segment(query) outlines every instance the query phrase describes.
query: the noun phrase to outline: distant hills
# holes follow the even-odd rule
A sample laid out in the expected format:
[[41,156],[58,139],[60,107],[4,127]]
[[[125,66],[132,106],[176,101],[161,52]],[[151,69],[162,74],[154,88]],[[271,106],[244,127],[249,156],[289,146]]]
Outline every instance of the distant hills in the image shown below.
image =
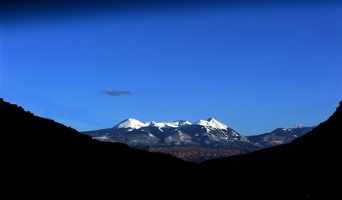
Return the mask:
[[287,143],[299,137],[312,130],[314,126],[310,127],[298,125],[291,128],[279,128],[271,132],[252,136],[245,136],[235,131],[235,130],[213,118],[205,120],[200,120],[193,124],[186,120],[177,120],[165,122],[142,122],[136,119],[129,118],[119,123],[111,128],[88,131],[81,132],[101,141],[125,143],[131,147],[156,152],[161,152],[170,154],[187,161],[198,162],[215,158],[223,157],[255,151],[264,148]]
[[291,141],[300,137],[309,132],[317,126],[310,126],[296,125],[291,128],[278,128],[270,132],[257,135],[247,136],[248,140],[252,142],[256,145],[262,148],[265,148],[282,144],[285,144],[291,142]]
[[340,155],[339,151],[340,141],[337,139],[342,131],[342,101],[332,115],[303,136],[286,143],[243,154],[209,160],[199,163],[188,162],[167,154],[146,151],[132,148],[125,144],[114,142],[102,142],[57,122],[36,116],[17,105],[11,104],[0,98],[1,154],[1,167],[2,195],[13,198],[23,197],[28,198],[94,198],[98,199],[127,197],[156,199],[165,198],[211,198],[244,199],[248,198],[259,199],[334,199],[339,196],[338,190],[341,165],[339,159]]

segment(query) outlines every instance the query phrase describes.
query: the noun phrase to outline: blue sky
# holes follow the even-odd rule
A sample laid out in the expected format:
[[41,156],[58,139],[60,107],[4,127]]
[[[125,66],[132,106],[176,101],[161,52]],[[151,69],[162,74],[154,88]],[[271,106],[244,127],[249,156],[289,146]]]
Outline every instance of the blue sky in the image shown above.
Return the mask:
[[49,118],[80,131],[92,130],[112,127],[128,118],[134,118],[144,122],[150,121],[163,122],[182,119],[194,123],[201,119],[214,118],[244,135],[253,135],[268,132],[280,127],[288,128],[298,124],[309,126],[317,125],[325,120],[334,112],[342,98],[342,3],[325,1],[329,3],[294,3],[234,4],[191,6],[174,6],[166,9],[162,6],[149,9],[140,9],[138,5],[132,9],[128,6],[121,10],[115,8],[84,12],[67,11],[53,15],[46,13],[28,17],[24,14],[13,19],[4,20],[0,30],[0,97],[7,101],[17,104],[39,116]]

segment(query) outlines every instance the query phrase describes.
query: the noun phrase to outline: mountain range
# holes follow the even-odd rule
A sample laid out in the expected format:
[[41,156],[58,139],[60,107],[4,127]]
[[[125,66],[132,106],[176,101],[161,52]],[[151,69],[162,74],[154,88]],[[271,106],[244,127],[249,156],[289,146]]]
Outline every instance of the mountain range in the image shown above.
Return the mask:
[[299,137],[312,130],[316,126],[307,126],[297,125],[291,128],[278,128],[271,132],[258,135],[249,136],[245,136],[239,133],[230,127],[213,118],[205,120],[200,120],[195,123],[192,123],[186,120],[179,120],[164,122],[142,122],[136,119],[128,118],[111,128],[88,131],[81,132],[84,134],[89,135],[95,139],[108,142],[118,142],[127,144],[131,147],[150,151],[167,153],[188,161],[196,162],[200,162],[214,158],[223,157],[254,151],[273,146],[287,143],[298,137]]
[[19,198],[92,198],[100,199],[115,198],[147,198],[151,199],[170,198],[205,198],[250,199],[334,199],[339,197],[339,180],[341,167],[338,135],[342,132],[342,101],[331,116],[304,135],[286,143],[243,154],[208,160],[200,163],[188,162],[171,155],[132,148],[124,143],[99,141],[55,121],[37,116],[21,107],[0,99],[1,155],[1,193],[4,197]]

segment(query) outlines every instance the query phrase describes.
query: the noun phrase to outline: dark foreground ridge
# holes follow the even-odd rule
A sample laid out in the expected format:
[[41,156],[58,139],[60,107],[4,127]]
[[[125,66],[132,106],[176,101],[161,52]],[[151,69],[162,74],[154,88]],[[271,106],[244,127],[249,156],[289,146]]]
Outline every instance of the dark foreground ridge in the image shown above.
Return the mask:
[[166,197],[171,198],[215,198],[222,197],[227,199],[242,198],[263,198],[282,199],[307,198],[329,199],[337,194],[336,188],[340,171],[337,136],[342,132],[342,101],[332,116],[305,135],[287,144],[272,147],[250,153],[196,163],[187,162],[167,154],[149,152],[130,148],[125,144],[99,141],[78,132],[74,129],[49,119],[38,117],[19,106],[6,102],[0,98],[0,108],[1,146],[3,195],[8,193],[11,197],[78,198],[147,198],[158,199]]

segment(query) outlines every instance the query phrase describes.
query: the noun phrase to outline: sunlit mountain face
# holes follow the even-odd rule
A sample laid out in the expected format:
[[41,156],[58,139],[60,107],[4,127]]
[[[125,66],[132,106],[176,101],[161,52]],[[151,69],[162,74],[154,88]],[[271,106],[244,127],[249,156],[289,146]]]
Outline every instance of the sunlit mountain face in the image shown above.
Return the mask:
[[125,143],[133,147],[137,147],[141,148],[155,146],[191,146],[212,147],[219,148],[223,147],[228,148],[241,145],[247,146],[252,149],[257,149],[258,147],[253,145],[246,137],[238,133],[231,128],[213,118],[210,118],[206,120],[200,120],[195,123],[192,123],[186,120],[178,120],[166,122],[156,122],[152,121],[143,123],[136,119],[129,118],[129,119],[123,121],[116,125],[112,128],[97,130],[82,132],[99,140],[106,141],[120,142]]
[[242,152],[248,152],[257,150],[263,148],[287,143],[301,136],[310,131],[314,127],[299,126],[295,126],[292,128],[279,128],[269,133],[251,136],[245,136],[237,132],[232,128],[213,118],[202,120],[192,123],[186,120],[177,120],[165,122],[157,122],[153,121],[147,122],[142,122],[133,118],[129,118],[121,122],[111,128],[81,132],[91,136],[95,139],[102,141],[117,142],[125,143],[132,147],[144,149],[151,147],[191,146],[209,148],[219,148],[240,150]]

